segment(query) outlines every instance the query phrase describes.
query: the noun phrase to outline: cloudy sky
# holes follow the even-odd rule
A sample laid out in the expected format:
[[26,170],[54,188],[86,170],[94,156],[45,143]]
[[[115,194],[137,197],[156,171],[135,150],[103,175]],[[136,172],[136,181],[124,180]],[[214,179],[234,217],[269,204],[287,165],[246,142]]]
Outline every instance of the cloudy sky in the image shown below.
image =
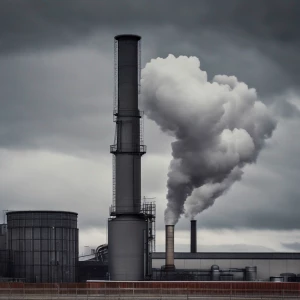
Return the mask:
[[[81,250],[85,246],[96,246],[106,242],[106,224],[112,196],[112,159],[108,146],[113,143],[114,125],[112,116],[113,100],[113,38],[115,34],[134,33],[142,35],[142,67],[152,58],[165,57],[169,54],[197,56],[210,79],[217,74],[234,75],[256,89],[260,98],[276,115],[278,124],[273,136],[261,154],[256,164],[247,167],[242,181],[235,184],[227,194],[217,199],[216,204],[198,216],[198,248],[218,250],[245,249],[245,243],[253,250],[300,251],[300,227],[299,215],[300,149],[299,135],[300,117],[300,105],[298,84],[300,79],[300,39],[299,26],[300,2],[296,0],[253,1],[249,0],[129,1],[64,0],[58,1],[0,0],[0,188],[1,210],[35,209],[58,209],[79,212],[80,240]],[[166,206],[165,193],[168,167],[171,156],[170,138],[165,136],[152,121],[145,119],[145,141],[149,151],[143,158],[142,195],[148,197],[156,197],[157,211],[157,250],[164,249],[163,212]],[[177,250],[188,251],[189,235],[189,220],[182,218],[177,226],[176,237]]]

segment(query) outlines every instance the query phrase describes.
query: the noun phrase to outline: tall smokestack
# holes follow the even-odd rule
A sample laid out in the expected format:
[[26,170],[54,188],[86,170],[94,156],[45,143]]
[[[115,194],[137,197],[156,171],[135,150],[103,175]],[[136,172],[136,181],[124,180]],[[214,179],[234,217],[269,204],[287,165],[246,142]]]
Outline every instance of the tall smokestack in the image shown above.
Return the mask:
[[113,203],[111,211],[111,217],[108,223],[108,242],[110,250],[108,254],[108,268],[111,280],[122,281],[131,281],[144,280],[148,257],[145,245],[147,242],[146,234],[147,230],[147,223],[141,211],[141,156],[146,153],[146,148],[143,144],[143,138],[141,132],[140,123],[142,115],[139,109],[138,100],[140,77],[140,36],[128,34],[126,35],[119,35],[115,37],[115,86],[114,119],[116,123],[116,132],[114,143],[110,148],[110,152],[114,155],[113,172]]
[[192,253],[196,253],[197,251],[197,221],[195,220],[191,220],[191,224],[190,233],[191,237],[190,238],[190,252]]
[[166,240],[165,244],[166,246],[166,255],[165,268],[166,270],[170,270],[175,269],[174,260],[174,225],[167,225],[165,226]]

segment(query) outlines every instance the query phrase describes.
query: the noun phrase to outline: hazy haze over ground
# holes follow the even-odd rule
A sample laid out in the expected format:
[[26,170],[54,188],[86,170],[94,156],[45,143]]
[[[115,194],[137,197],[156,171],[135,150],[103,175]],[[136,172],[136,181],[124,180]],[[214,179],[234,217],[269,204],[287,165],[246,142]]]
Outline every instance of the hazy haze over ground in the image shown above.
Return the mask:
[[[136,33],[142,36],[142,65],[157,56],[165,57],[169,54],[198,57],[210,80],[216,74],[234,75],[256,89],[260,98],[276,115],[278,122],[274,135],[260,155],[257,164],[246,167],[243,180],[237,183],[209,209],[198,215],[199,245],[215,247],[219,245],[246,244],[282,251],[299,251],[300,229],[299,215],[300,147],[299,139],[300,105],[298,84],[300,79],[300,40],[299,25],[300,2],[296,0],[276,1],[202,0],[178,1],[89,1],[65,0],[57,1],[1,0],[0,5],[0,185],[1,209],[61,209],[79,212],[80,246],[100,244],[106,242],[106,225],[111,197],[111,156],[108,146],[113,142],[114,126],[112,115],[113,91],[113,35],[124,33]],[[157,209],[157,239],[158,249],[163,249],[163,212],[166,206],[165,194],[168,167],[171,156],[170,139],[161,133],[153,122],[145,119],[145,140],[149,151],[143,158],[143,196],[156,197]],[[178,224],[176,237],[179,249],[188,251],[188,219],[181,219]]]

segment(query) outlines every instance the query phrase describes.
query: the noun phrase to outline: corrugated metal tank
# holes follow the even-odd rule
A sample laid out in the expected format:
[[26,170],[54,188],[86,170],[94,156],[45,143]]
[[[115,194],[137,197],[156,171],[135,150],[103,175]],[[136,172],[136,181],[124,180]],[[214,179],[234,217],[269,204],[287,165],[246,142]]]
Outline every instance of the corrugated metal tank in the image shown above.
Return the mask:
[[109,277],[117,281],[138,281],[144,279],[147,262],[147,223],[144,216],[134,215],[123,215],[109,220],[108,225],[108,241],[109,249],[108,253],[109,269]]
[[12,251],[13,255],[13,276],[17,278],[23,278],[28,282],[39,282],[43,283],[52,282],[75,282],[77,279],[78,253],[78,242],[77,213],[61,211],[11,211],[7,213],[8,237],[8,249]]
[[219,281],[220,279],[220,270],[218,265],[212,265],[211,268],[211,280],[214,281]]
[[0,250],[0,277],[11,277],[11,256],[8,250]]
[[7,248],[7,224],[0,224],[0,250],[6,250]]
[[255,266],[251,267],[247,266],[246,268],[245,266],[245,281],[256,281],[257,279],[257,267]]

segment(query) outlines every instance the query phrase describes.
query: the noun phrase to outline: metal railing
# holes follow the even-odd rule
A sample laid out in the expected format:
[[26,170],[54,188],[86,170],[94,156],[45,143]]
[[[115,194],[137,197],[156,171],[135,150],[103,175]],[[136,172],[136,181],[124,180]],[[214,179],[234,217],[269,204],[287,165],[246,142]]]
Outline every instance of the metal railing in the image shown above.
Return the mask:
[[110,145],[110,153],[116,154],[119,153],[125,153],[142,154],[146,153],[147,149],[147,147],[146,145],[132,144],[126,144],[122,143],[120,146],[116,144],[114,145]]
[[256,299],[300,299],[300,290],[281,290],[273,289],[269,290],[237,289],[224,290],[222,289],[212,289],[206,288],[202,289],[166,288],[86,288],[64,288],[58,285],[56,288],[50,288],[46,287],[42,288],[32,288],[28,287],[24,288],[0,288],[0,299],[67,299],[216,299],[214,300],[223,299],[249,299],[247,300]]

